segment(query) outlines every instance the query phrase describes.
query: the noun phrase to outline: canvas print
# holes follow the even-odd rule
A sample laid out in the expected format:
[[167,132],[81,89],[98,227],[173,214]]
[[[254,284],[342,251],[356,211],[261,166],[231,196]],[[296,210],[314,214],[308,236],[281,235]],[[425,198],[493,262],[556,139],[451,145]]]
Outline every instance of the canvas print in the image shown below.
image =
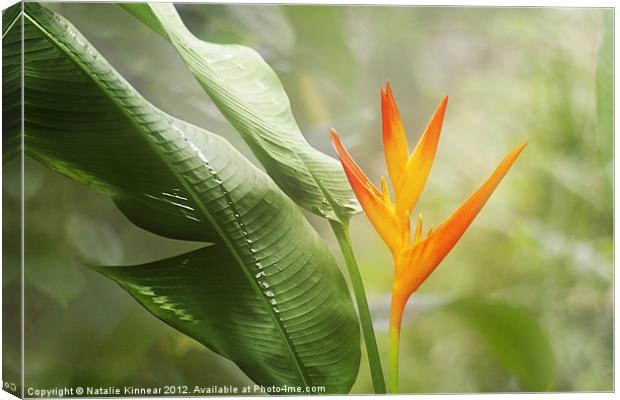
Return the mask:
[[518,392],[611,392],[613,383],[613,10],[604,8],[428,7],[422,6],[24,2],[3,10],[2,254],[3,390],[19,397],[83,397],[378,394]]

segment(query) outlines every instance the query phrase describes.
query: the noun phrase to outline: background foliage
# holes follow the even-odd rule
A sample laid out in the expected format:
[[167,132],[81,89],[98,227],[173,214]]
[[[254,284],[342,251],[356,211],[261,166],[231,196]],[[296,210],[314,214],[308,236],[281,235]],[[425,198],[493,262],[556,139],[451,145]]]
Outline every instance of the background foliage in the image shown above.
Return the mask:
[[[537,368],[555,390],[612,390],[612,236],[611,125],[604,109],[610,110],[611,46],[604,38],[604,22],[612,11],[596,9],[527,9],[178,5],[182,18],[197,36],[221,43],[236,42],[256,48],[281,77],[302,131],[312,145],[331,155],[327,128],[336,127],[357,159],[374,180],[385,173],[380,146],[379,89],[387,79],[392,83],[411,142],[418,136],[443,94],[451,97],[436,163],[419,205],[429,223],[437,224],[468,196],[506,152],[526,136],[530,142],[526,152],[463,239],[410,303],[401,346],[401,390],[407,392],[513,391],[537,387],[510,349],[513,342],[498,340],[498,330],[524,329],[517,338],[530,337]],[[108,198],[73,183],[27,159],[26,194],[27,233],[26,379],[36,386],[71,384],[242,384],[250,382],[233,365],[155,319],[109,280],[76,264],[75,257],[102,264],[135,264],[195,249],[200,246],[168,240],[144,232],[129,223]],[[171,47],[150,30],[113,4],[48,4],[69,19],[146,98],[170,114],[222,134],[252,160],[252,153],[212,104]],[[387,358],[387,325],[391,267],[390,255],[368,222],[360,216],[352,218],[352,235],[376,321],[380,349]],[[326,222],[307,214],[337,255],[337,244]],[[372,391],[365,361],[352,393]],[[16,193],[8,193],[5,212],[16,206]],[[5,279],[5,290],[11,290],[11,281]]]

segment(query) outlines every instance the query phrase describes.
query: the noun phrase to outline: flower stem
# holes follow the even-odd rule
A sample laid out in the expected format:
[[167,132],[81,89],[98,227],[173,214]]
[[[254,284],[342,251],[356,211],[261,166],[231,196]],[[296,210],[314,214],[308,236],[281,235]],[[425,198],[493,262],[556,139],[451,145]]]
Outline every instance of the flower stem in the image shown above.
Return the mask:
[[389,339],[389,393],[393,394],[398,392],[398,380],[399,358],[399,347],[401,323],[404,309],[406,303],[406,299],[398,295],[393,290],[390,312]]
[[357,306],[367,353],[373,386],[375,394],[386,394],[386,388],[373,326],[363,283],[356,260],[353,253],[352,246],[348,230],[348,224],[330,220],[330,224],[335,234],[343,254],[353,290]]

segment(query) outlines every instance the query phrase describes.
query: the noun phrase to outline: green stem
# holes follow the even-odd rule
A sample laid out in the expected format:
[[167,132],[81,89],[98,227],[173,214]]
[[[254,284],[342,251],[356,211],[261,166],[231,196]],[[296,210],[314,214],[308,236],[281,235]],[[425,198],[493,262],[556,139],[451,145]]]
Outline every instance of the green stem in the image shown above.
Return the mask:
[[365,342],[373,385],[375,394],[386,394],[386,388],[379,354],[376,342],[374,330],[365,291],[357,263],[353,253],[352,246],[348,230],[348,224],[330,220],[330,224],[336,236],[345,260],[345,263],[348,271],[357,305],[363,335]]
[[393,290],[390,312],[389,337],[389,393],[393,394],[398,392],[398,380],[399,358],[399,345],[402,316],[406,300],[399,296],[395,295]]
[[398,392],[398,375],[399,353],[399,340],[400,332],[396,329],[392,329],[390,326],[389,339],[389,393],[393,394]]

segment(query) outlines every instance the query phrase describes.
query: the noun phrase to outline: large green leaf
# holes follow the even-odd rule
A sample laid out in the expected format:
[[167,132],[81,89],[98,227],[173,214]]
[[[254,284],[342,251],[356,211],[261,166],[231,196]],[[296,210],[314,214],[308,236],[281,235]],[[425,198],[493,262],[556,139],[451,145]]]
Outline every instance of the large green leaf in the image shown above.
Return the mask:
[[[288,267],[280,264],[256,268],[253,273],[261,283],[261,288],[269,307],[254,294],[256,290],[253,283],[240,268],[222,268],[214,265],[214,261],[221,264],[233,264],[230,254],[221,246],[210,246],[193,252],[153,263],[129,267],[93,267],[98,271],[116,281],[157,317],[203,343],[220,354],[232,360],[256,382],[283,383],[302,385],[327,385],[329,392],[347,392],[357,371],[358,353],[348,344],[342,347],[337,344],[349,333],[355,338],[354,327],[348,325],[347,304],[326,290],[325,286],[339,281],[335,269],[317,273],[318,266],[331,261],[323,254],[313,257],[317,265]],[[294,257],[306,260],[312,257],[299,249],[293,249]],[[310,299],[300,293],[312,292],[313,307],[304,304]],[[326,324],[317,322],[325,318],[337,317]],[[360,342],[353,340],[356,347]]]
[[186,27],[172,4],[158,3],[124,3],[120,5],[172,44],[200,83],[224,115],[239,132],[276,183],[298,204],[314,213],[331,219],[345,221],[360,210],[340,165],[337,161],[309,145],[303,136],[293,116],[288,98],[276,74],[256,51],[244,46],[215,44],[198,39]]
[[517,378],[523,388],[529,391],[545,391],[550,390],[555,378],[554,360],[552,348],[548,338],[536,320],[525,310],[500,302],[492,302],[477,298],[463,298],[446,304],[445,309],[457,315],[478,332],[481,337],[504,367]]
[[[161,235],[182,239],[214,242],[209,247],[181,256],[136,267],[95,267],[99,271],[117,281],[156,316],[234,362],[255,382],[266,385],[325,385],[328,392],[347,392],[356,377],[360,357],[358,325],[346,284],[329,251],[292,201],[262,172],[255,167],[221,137],[165,114],[141,97],[102,57],[73,26],[60,16],[35,3],[26,3],[24,12],[25,68],[25,151],[46,166],[79,182],[110,195],[129,219],[138,225]],[[14,44],[20,41],[20,31],[9,31],[6,39]],[[17,65],[16,55],[11,55],[8,65]]]

